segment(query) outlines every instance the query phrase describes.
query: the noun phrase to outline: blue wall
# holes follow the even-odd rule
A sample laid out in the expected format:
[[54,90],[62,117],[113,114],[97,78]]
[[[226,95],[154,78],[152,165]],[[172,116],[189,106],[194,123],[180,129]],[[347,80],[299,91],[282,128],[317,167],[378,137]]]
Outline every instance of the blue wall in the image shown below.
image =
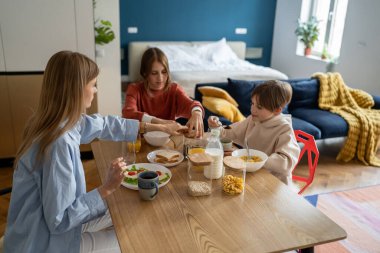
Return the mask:
[[[128,73],[128,43],[131,41],[196,41],[209,40],[215,41],[224,37],[228,40],[235,41],[245,41],[248,47],[263,47],[263,58],[256,60],[250,62],[266,66],[270,65],[272,43],[274,23],[276,4],[276,0],[159,0],[120,0],[120,25],[121,47],[124,48],[124,59],[121,63],[122,73],[124,75]],[[243,36],[234,33],[236,27],[247,28],[248,32]],[[138,34],[127,34],[127,27],[138,27]]]

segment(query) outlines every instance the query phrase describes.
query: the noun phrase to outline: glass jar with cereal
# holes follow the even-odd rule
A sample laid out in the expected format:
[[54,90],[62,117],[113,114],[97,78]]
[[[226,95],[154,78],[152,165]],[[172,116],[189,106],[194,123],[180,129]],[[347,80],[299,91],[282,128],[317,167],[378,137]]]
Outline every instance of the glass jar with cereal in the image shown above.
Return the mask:
[[188,187],[188,191],[189,195],[194,196],[205,196],[211,194],[212,186],[212,180],[204,176],[204,170],[209,168],[213,160],[210,156],[204,153],[194,153],[188,155],[188,175],[187,179]]
[[226,159],[230,158],[230,156],[228,156],[224,158],[225,162],[224,161],[225,167],[224,174],[222,180],[222,188],[224,192],[225,193],[231,195],[235,195],[244,193],[245,184],[246,170],[246,162],[242,161],[235,164],[234,164],[230,162],[226,163]]

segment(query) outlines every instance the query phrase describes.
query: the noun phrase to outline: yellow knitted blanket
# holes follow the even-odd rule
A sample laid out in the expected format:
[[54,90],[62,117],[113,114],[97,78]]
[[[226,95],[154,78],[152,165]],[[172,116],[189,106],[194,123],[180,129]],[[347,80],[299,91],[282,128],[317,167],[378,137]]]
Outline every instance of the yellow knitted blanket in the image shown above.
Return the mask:
[[312,76],[319,79],[320,83],[319,100],[319,106],[321,109],[328,110],[341,116],[348,122],[349,128],[347,140],[337,156],[337,160],[347,162],[353,159],[355,156],[366,165],[380,166],[380,158],[376,156],[377,149],[380,133],[380,110],[370,109],[374,104],[373,96],[361,90],[351,88],[345,85],[344,81],[339,73],[316,73]]

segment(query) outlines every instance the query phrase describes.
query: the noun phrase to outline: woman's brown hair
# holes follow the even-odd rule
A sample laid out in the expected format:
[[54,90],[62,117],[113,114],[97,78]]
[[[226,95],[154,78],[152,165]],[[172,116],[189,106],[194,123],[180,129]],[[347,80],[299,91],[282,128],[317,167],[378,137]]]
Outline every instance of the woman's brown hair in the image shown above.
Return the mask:
[[259,105],[272,112],[278,109],[283,107],[290,102],[292,95],[292,89],[289,83],[281,81],[275,80],[270,80],[262,83],[255,87],[252,93],[251,97],[256,96],[257,102]]
[[38,144],[37,159],[39,163],[45,156],[51,144],[65,132],[72,128],[78,121],[85,110],[84,97],[84,88],[89,82],[98,76],[99,70],[95,62],[84,55],[79,53],[68,51],[62,51],[53,55],[48,62],[44,73],[38,108],[31,117],[24,130],[22,142],[17,153],[15,161],[15,168],[20,158],[31,146],[34,142]]
[[168,77],[165,86],[166,90],[171,82],[170,72],[168,59],[167,58],[163,51],[156,47],[152,47],[152,48],[147,49],[144,53],[141,60],[140,71],[140,75],[143,77],[144,81],[144,85],[145,89],[148,89],[149,87],[147,80],[148,75],[151,73],[153,63],[156,61],[162,64],[164,67],[168,75]]

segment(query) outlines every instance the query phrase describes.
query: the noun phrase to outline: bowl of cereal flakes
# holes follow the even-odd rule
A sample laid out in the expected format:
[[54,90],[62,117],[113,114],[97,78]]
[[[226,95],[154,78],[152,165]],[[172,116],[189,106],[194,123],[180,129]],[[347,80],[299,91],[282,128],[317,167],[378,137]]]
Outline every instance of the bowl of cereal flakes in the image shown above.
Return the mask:
[[226,165],[230,167],[239,169],[245,166],[245,162],[246,164],[246,171],[249,172],[254,172],[262,168],[266,161],[267,161],[268,157],[264,152],[257,150],[253,149],[249,149],[249,155],[247,155],[247,150],[245,149],[239,149],[232,152],[231,157],[225,157],[224,162]]

